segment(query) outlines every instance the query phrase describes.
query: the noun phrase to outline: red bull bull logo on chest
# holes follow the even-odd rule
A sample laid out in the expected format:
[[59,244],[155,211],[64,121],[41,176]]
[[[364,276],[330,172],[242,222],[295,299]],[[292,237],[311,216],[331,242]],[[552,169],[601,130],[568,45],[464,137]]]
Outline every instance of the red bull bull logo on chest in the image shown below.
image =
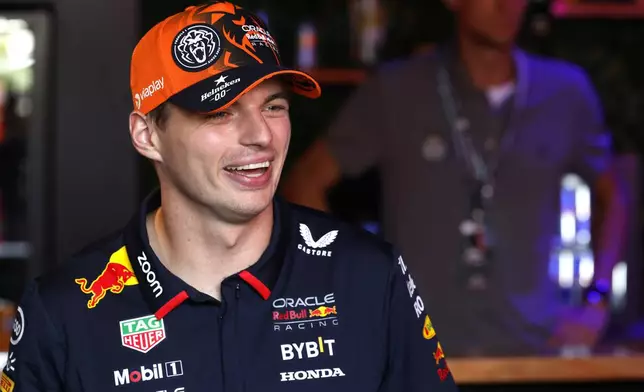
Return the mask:
[[309,317],[313,318],[314,317],[326,317],[331,314],[337,315],[337,313],[336,306],[330,307],[325,306],[321,306],[317,308],[312,310],[309,310]]
[[87,278],[79,278],[74,281],[80,286],[80,290],[86,294],[92,294],[87,303],[87,307],[91,309],[97,306],[100,301],[105,297],[108,292],[115,294],[120,294],[126,286],[130,286],[138,284],[137,280],[126,252],[126,248],[124,246],[111,255],[109,261],[103,271],[89,284]]

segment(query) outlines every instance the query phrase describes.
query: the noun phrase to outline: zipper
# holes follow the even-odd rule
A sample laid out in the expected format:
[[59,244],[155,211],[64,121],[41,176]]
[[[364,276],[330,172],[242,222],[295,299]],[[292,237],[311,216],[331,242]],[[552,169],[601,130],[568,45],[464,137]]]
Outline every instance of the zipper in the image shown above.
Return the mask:
[[228,308],[231,301],[226,300],[224,292],[225,287],[222,281],[220,293],[220,313],[218,317],[220,334],[219,335],[220,341],[219,345],[220,349],[220,354],[221,372],[222,378],[220,382],[223,391],[227,391],[229,388],[228,386],[230,382],[230,375],[227,366],[226,356],[228,339],[226,337],[227,332],[226,327],[227,320],[224,319],[228,312]]
[[[241,357],[245,350],[236,350],[235,354],[236,356],[236,362],[238,386],[237,391],[242,392],[245,390],[245,382],[243,373],[243,369],[241,365]],[[235,336],[235,341],[239,340],[238,339],[239,311],[240,311],[239,301],[240,297],[240,284],[237,282],[235,290],[235,314],[233,328],[233,332]]]

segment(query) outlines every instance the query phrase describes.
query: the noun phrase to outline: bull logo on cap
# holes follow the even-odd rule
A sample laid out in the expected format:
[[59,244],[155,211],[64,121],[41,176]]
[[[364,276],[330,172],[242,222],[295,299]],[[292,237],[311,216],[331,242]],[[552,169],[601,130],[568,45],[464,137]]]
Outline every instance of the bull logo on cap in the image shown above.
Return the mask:
[[173,42],[173,58],[176,64],[185,71],[198,72],[207,68],[211,65],[218,59],[221,52],[221,44],[219,36],[213,28],[205,24],[195,24],[187,27],[179,32]]

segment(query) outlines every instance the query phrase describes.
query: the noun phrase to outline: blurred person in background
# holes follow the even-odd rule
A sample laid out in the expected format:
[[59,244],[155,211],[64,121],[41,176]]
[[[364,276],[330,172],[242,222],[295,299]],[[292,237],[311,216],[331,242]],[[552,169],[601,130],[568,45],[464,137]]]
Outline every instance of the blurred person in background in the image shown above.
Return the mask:
[[[583,69],[559,60],[531,55],[516,47],[516,37],[523,22],[526,0],[444,0],[456,20],[455,36],[429,53],[387,63],[355,91],[326,134],[307,150],[286,178],[281,191],[290,201],[328,211],[327,192],[343,178],[357,177],[375,167],[381,175],[383,235],[401,249],[418,276],[415,282],[437,300],[433,304],[446,351],[455,356],[478,355],[533,355],[557,353],[563,345],[595,346],[607,324],[609,312],[607,306],[612,270],[619,258],[625,230],[624,194],[611,170],[611,142],[605,127],[599,99]],[[557,283],[549,277],[548,266],[553,238],[558,235],[560,183],[564,174],[577,172],[592,188],[598,211],[593,212],[594,277],[580,307],[563,303]]]

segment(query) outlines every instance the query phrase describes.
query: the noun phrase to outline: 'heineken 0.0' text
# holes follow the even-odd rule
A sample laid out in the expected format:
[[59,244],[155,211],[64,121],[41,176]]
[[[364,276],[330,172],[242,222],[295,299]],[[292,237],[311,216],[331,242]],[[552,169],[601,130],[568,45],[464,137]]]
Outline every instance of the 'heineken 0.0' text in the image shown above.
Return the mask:
[[154,315],[150,315],[142,317],[128,320],[120,321],[120,326],[122,342],[123,346],[145,353],[146,353],[166,338],[163,320],[157,320]]

